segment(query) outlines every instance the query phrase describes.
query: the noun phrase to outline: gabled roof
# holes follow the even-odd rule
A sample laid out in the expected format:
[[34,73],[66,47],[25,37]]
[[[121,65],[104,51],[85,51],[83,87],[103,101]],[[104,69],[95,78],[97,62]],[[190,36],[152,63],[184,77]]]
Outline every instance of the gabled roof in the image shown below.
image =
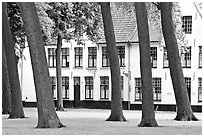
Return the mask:
[[[114,30],[116,41],[117,43],[122,42],[129,42],[127,41],[134,42],[138,42],[138,33],[137,28],[136,17],[134,12],[127,12],[125,9],[121,8],[117,8],[113,5],[112,4],[111,11],[112,17]],[[159,39],[157,31],[152,27],[150,27],[150,41],[158,41]],[[104,34],[102,38],[99,42],[100,43],[106,43]]]

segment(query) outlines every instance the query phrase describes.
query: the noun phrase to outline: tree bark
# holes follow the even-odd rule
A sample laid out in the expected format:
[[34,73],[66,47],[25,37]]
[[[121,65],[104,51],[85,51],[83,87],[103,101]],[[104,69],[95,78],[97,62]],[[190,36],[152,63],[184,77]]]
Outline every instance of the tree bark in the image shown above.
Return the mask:
[[160,4],[161,14],[161,18],[162,30],[164,37],[165,42],[167,49],[168,56],[170,69],[170,73],[172,80],[175,96],[177,108],[177,115],[175,119],[176,120],[183,121],[198,120],[194,115],[192,110],[191,105],[189,100],[187,91],[185,83],[182,69],[181,64],[178,47],[175,31],[173,23],[172,14],[172,9],[173,3],[171,2],[161,2]]
[[32,2],[20,2],[19,5],[20,6],[20,10],[24,23],[24,27],[28,40],[30,54],[34,78],[34,82],[36,91],[37,104],[38,114],[38,123],[37,128],[59,128],[64,126],[60,121],[55,110],[54,102],[52,97],[51,88],[51,81],[49,77],[49,73],[48,68],[45,52],[42,35],[41,31],[41,27],[39,21],[34,3]]
[[111,79],[112,88],[111,97],[111,114],[107,121],[126,121],[125,117],[123,116],[123,112],[121,94],[121,80],[119,63],[117,49],[116,45],[114,32],[112,20],[110,7],[110,3],[108,2],[102,2],[101,4],[100,2],[102,13],[103,21],[105,36],[106,41],[107,45],[107,51],[110,63]]
[[2,46],[2,114],[10,114],[11,104],[11,94],[9,80],[8,71],[6,63],[6,57],[5,53],[4,46]]
[[139,125],[137,126],[144,127],[157,127],[158,125],[155,119],[154,107],[153,96],[152,77],[151,64],[150,45],[149,32],[147,15],[146,4],[145,2],[138,2],[134,3],[136,14],[137,25],[139,41],[140,59],[140,68],[142,84],[141,86],[142,90],[142,119]]
[[60,33],[59,32],[57,42],[56,57],[56,68],[57,84],[57,109],[55,110],[60,111],[64,111],[63,105],[62,90],[62,83],[61,68],[61,53],[62,41],[62,37]]
[[9,117],[10,118],[25,118],[24,112],[23,110],[22,97],[20,87],[20,83],[19,78],[17,65],[16,60],[16,56],[14,50],[14,42],[13,42],[8,19],[6,4],[4,1],[2,4],[2,32],[3,43],[6,55],[6,59],[9,76],[9,79],[11,91],[11,111]]

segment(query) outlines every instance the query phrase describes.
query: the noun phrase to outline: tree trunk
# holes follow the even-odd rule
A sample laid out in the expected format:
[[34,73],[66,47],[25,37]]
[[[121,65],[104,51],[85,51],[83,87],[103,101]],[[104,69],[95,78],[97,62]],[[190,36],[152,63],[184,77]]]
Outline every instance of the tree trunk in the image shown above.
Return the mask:
[[170,73],[172,80],[175,96],[177,108],[177,115],[175,119],[175,120],[186,121],[194,120],[198,120],[194,115],[192,109],[191,110],[191,105],[189,100],[187,91],[185,83],[182,69],[181,64],[178,47],[177,41],[174,28],[172,16],[172,9],[173,3],[171,2],[161,2],[160,4],[161,12],[161,16],[162,30],[164,37],[165,43],[167,47],[168,59],[169,59]]
[[19,78],[17,65],[16,60],[16,56],[14,50],[14,43],[12,39],[8,18],[6,4],[5,2],[3,3],[2,4],[2,32],[3,44],[5,51],[6,55],[6,59],[9,76],[9,79],[11,91],[11,111],[9,117],[10,118],[25,118],[24,112],[23,110],[22,97],[20,87],[20,83]]
[[56,68],[57,84],[57,109],[55,110],[60,111],[64,111],[63,105],[62,90],[62,83],[61,68],[61,53],[62,41],[62,37],[60,33],[59,32],[57,42],[56,57]]
[[106,41],[107,45],[107,50],[110,63],[111,79],[112,86],[111,103],[111,114],[107,121],[126,121],[125,117],[123,116],[123,112],[121,94],[121,80],[119,63],[117,49],[115,39],[111,14],[110,7],[110,3],[108,2],[103,2],[99,4],[101,5],[101,7],[103,20],[105,36]]
[[155,119],[154,107],[153,96],[152,77],[151,64],[150,45],[149,34],[148,21],[147,16],[146,3],[142,2],[137,2],[135,3],[134,3],[136,14],[137,25],[139,41],[140,57],[140,68],[142,84],[142,119],[139,125],[137,126],[144,127],[157,127],[158,125]]
[[30,53],[33,72],[35,85],[37,102],[38,116],[38,123],[37,128],[58,128],[63,127],[63,126],[59,119],[55,110],[54,102],[52,97],[51,88],[51,81],[49,77],[49,73],[48,68],[45,52],[42,35],[41,31],[41,27],[39,21],[34,3],[32,2],[21,2],[19,4],[22,17],[23,18],[25,31],[28,39],[29,49]]
[[2,46],[2,114],[10,114],[11,104],[11,94],[9,80],[8,72],[6,62],[6,57],[5,53],[4,46]]

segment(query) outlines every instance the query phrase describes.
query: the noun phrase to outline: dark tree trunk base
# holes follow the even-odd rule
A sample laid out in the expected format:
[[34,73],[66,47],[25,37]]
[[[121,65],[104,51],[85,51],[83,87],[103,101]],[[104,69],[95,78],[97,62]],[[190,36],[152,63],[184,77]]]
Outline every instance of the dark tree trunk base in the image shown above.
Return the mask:
[[173,120],[182,121],[199,121],[195,116],[194,114],[188,115],[181,114],[177,114],[176,118]]
[[9,117],[7,118],[11,119],[24,118],[28,118],[23,115],[18,116],[20,115],[9,115]]
[[124,116],[112,116],[112,115],[105,121],[121,121],[122,122],[127,121]]
[[3,110],[2,114],[10,114],[10,111],[7,111]]
[[59,125],[48,125],[50,124],[42,125],[36,125],[38,126],[34,128],[60,128],[67,127],[65,126],[61,123],[57,124]]
[[141,127],[158,127],[157,121],[154,119],[149,120],[143,119],[142,120],[138,126]]
[[56,111],[65,111],[63,107],[57,107]]

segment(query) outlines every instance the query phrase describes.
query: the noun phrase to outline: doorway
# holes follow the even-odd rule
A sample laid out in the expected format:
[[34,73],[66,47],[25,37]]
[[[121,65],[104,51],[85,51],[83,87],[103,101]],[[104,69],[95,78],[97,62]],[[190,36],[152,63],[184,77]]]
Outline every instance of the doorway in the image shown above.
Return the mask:
[[79,108],[81,106],[80,101],[80,77],[74,77],[74,106],[75,108]]

